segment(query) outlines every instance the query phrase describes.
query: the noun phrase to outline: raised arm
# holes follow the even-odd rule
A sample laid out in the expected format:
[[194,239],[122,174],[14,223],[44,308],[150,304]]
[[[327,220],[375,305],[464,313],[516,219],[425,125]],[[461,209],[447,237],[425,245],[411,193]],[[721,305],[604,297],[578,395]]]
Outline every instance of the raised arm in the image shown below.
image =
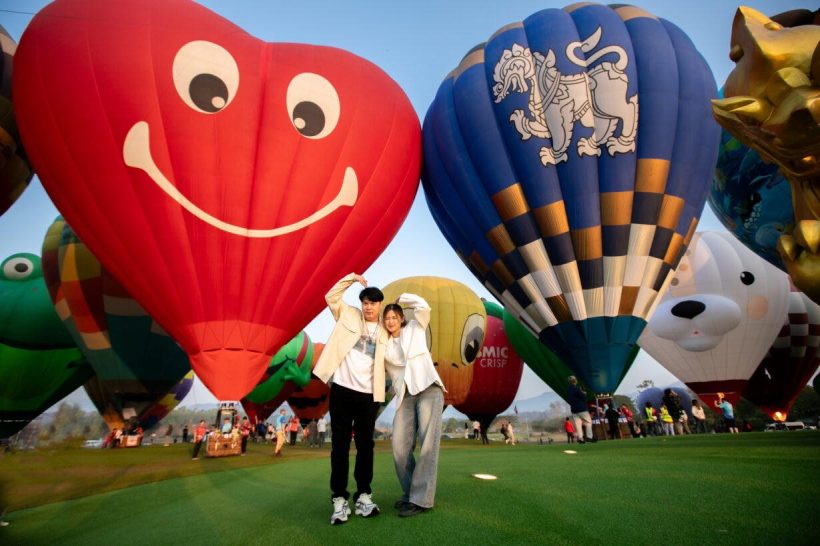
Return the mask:
[[431,315],[431,309],[428,303],[421,297],[415,294],[409,293],[404,293],[399,297],[398,304],[405,309],[412,309],[414,312],[414,319],[418,322],[422,329],[426,329],[429,324]]
[[359,275],[354,273],[350,273],[336,283],[326,295],[325,298],[329,308],[333,314],[334,320],[338,320],[344,308],[348,306],[343,300],[343,296],[346,290],[353,284],[358,282],[364,286],[367,286],[365,279]]

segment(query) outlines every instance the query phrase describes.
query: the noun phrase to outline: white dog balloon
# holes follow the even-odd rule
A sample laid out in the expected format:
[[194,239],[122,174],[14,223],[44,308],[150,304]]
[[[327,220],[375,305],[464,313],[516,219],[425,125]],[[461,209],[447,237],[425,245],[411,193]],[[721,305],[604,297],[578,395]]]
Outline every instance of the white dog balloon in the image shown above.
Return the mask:
[[787,312],[790,285],[786,275],[749,250],[729,233],[703,232],[695,235],[664,298],[660,302],[638,344],[710,405],[722,393],[734,404],[779,332]]

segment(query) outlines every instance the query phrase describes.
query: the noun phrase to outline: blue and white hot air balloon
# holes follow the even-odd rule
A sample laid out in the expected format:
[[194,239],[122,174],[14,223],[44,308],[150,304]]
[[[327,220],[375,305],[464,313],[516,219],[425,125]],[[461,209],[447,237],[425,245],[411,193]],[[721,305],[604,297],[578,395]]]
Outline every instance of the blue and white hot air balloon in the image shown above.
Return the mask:
[[466,265],[512,314],[552,349],[590,388],[600,393],[613,391],[624,374],[638,338],[693,235],[708,192],[716,160],[720,130],[712,118],[709,99],[718,96],[712,73],[688,37],[675,25],[632,6],[611,7],[583,3],[560,9],[546,9],[498,30],[487,42],[471,50],[441,85],[424,121],[424,189],[434,220]]

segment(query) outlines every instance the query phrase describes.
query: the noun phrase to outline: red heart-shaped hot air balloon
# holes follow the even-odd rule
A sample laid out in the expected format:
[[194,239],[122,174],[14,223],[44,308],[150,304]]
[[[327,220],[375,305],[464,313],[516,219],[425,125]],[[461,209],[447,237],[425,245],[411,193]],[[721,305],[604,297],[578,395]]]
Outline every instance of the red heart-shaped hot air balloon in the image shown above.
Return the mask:
[[223,399],[239,399],[254,387],[275,351],[302,328],[324,307],[323,294],[345,273],[364,270],[381,253],[403,222],[417,189],[420,158],[420,131],[417,116],[402,90],[378,67],[350,53],[329,47],[263,42],[199,5],[183,0],[57,0],[34,17],[19,43],[14,88],[22,136],[33,163],[56,206],[101,262],[190,355],[194,370],[213,393]]

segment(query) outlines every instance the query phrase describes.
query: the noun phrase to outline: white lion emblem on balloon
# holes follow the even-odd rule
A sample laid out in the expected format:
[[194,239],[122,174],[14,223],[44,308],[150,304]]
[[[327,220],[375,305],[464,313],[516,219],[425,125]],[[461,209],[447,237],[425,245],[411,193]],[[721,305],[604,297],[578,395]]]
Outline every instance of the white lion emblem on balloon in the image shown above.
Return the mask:
[[[571,144],[575,121],[594,131],[588,138],[578,138],[577,155],[601,156],[600,146],[605,145],[610,155],[635,151],[638,116],[638,103],[637,94],[627,97],[629,80],[624,71],[630,60],[624,48],[612,44],[590,53],[597,47],[603,31],[599,28],[585,40],[568,43],[565,52],[566,58],[573,64],[589,70],[575,74],[562,74],[557,67],[556,56],[551,48],[545,55],[516,44],[503,52],[493,71],[495,103],[501,103],[511,92],[530,93],[528,102],[530,117],[521,109],[514,110],[509,118],[524,141],[533,136],[544,139],[552,138],[551,147],[545,146],[540,149],[540,158],[543,165],[557,164],[568,160],[567,151]],[[595,65],[605,55],[618,57],[615,62],[605,61]],[[620,121],[621,125],[620,135],[614,135]]]

